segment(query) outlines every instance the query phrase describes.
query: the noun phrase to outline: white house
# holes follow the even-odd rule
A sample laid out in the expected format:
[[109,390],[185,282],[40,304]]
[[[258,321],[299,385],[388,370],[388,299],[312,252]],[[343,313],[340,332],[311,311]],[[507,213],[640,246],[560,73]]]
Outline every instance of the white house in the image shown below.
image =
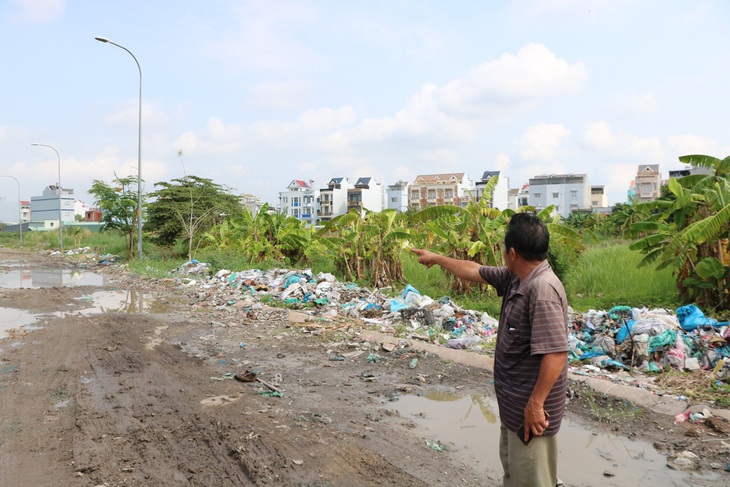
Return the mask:
[[249,193],[243,193],[238,197],[242,206],[247,208],[250,212],[252,216],[256,216],[263,206],[264,204],[260,197],[254,195]]
[[312,188],[310,184],[302,180],[293,180],[287,187],[287,191],[279,192],[279,203],[277,207],[279,212],[284,213],[288,216],[292,216],[308,224],[312,224],[316,223],[316,202],[319,191]]
[[562,175],[539,175],[529,180],[529,204],[539,211],[553,204],[556,213],[565,219],[572,211],[581,210],[591,211],[591,187],[588,182],[588,176],[584,174],[564,174]]
[[475,183],[477,201],[480,201],[484,195],[484,191],[486,186],[492,178],[496,177],[498,178],[497,183],[491,195],[490,207],[503,210],[509,208],[509,178],[500,175],[500,171],[485,171],[483,174],[481,179]]
[[61,188],[59,197],[59,188],[55,185],[51,185],[45,188],[41,196],[31,196],[31,212],[32,222],[44,222],[44,227],[51,228],[57,227],[59,219],[59,199],[60,201],[61,222],[74,222],[74,190],[69,188]]
[[395,210],[399,212],[406,212],[408,208],[408,183],[400,180],[394,184],[387,186],[385,190],[386,192],[386,208]]
[[370,177],[361,177],[356,182],[353,188],[347,189],[347,212],[352,209],[365,210],[376,212],[381,212],[384,207],[384,189],[381,183],[376,181]]
[[346,178],[341,177],[331,178],[326,187],[319,190],[319,202],[318,221],[324,223],[339,215],[347,213],[348,190],[354,188],[354,185]]

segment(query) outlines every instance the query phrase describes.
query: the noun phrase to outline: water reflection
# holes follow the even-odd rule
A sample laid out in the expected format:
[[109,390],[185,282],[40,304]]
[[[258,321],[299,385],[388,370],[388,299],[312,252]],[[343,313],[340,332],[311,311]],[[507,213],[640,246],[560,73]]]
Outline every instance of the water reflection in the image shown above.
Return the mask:
[[81,310],[82,315],[105,313],[167,313],[173,311],[173,306],[168,302],[162,300],[154,295],[134,290],[113,290],[109,291],[101,291],[93,293],[80,299],[89,303],[91,307]]
[[103,286],[105,283],[105,276],[88,271],[78,270],[50,269],[38,270],[31,270],[25,269],[0,273],[0,287],[13,289],[28,288],[41,288],[71,286]]
[[0,338],[6,337],[8,330],[29,325],[37,321],[38,317],[35,315],[26,311],[12,308],[0,307]]
[[[571,415],[567,415],[558,437],[559,447],[559,476],[567,486],[588,486],[599,485],[623,487],[630,485],[654,486],[691,485],[696,481],[703,485],[718,477],[716,473],[708,471],[697,474],[690,474],[670,470],[666,465],[667,459],[646,441],[637,441],[618,435],[596,432]],[[460,396],[436,392],[421,396],[401,396],[399,401],[387,406],[398,410],[402,417],[409,418],[419,425],[430,439],[446,444],[457,455],[470,458],[478,470],[482,469],[485,474],[502,471],[498,453],[500,426],[498,419],[496,399],[478,395]],[[482,414],[474,414],[477,408]]]

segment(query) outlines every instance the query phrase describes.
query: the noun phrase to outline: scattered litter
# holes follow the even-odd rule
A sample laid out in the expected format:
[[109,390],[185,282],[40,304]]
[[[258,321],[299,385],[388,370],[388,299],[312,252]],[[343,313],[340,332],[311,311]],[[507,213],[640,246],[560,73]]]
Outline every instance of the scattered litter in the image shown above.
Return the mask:
[[371,363],[371,364],[380,362],[380,361],[382,357],[379,355],[375,353],[370,353],[366,360],[368,362],[366,363]]
[[234,374],[234,379],[240,382],[252,382],[256,381],[257,377],[256,378],[256,373],[252,371],[246,370],[245,372],[238,374]]
[[426,445],[430,448],[436,451],[441,452],[445,452],[449,451],[448,447],[439,441],[437,440],[426,440]]

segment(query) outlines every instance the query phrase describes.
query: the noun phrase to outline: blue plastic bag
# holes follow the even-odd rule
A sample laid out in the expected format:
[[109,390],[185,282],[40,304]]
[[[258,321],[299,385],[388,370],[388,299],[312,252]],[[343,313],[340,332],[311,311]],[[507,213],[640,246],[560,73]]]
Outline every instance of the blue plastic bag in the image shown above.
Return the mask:
[[681,328],[686,331],[693,331],[699,327],[716,326],[718,322],[714,319],[705,317],[704,313],[695,305],[687,305],[677,308],[676,312]]

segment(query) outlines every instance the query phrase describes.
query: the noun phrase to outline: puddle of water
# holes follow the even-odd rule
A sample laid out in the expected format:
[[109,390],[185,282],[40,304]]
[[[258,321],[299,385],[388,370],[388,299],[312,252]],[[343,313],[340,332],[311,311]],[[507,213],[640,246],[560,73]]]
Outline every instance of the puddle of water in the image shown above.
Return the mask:
[[51,269],[43,270],[30,270],[26,269],[0,273],[0,287],[13,289],[28,288],[40,288],[70,286],[103,286],[105,283],[105,276],[91,272],[76,270]]
[[23,310],[11,308],[0,307],[0,339],[8,336],[7,331],[14,328],[24,327],[24,326],[33,324],[37,321],[38,316]]
[[[594,432],[574,418],[566,417],[563,421],[558,437],[559,451],[558,476],[564,481],[566,486],[585,485],[625,486],[634,485],[654,486],[691,485],[691,476],[697,478],[701,474],[690,474],[672,470],[666,467],[667,458],[657,452],[649,442],[632,440],[621,436]],[[472,460],[494,472],[502,473],[498,447],[500,431],[496,399],[474,395],[465,397],[439,393],[431,393],[424,396],[402,396],[396,403],[388,403],[388,407],[397,409],[402,417],[410,419],[426,430],[430,440],[435,440],[447,445],[455,454],[471,456]],[[702,472],[702,480],[715,480],[719,478],[714,472]],[[612,477],[603,476],[607,471]]]
[[78,299],[88,302],[91,307],[80,311],[81,315],[88,315],[113,312],[120,313],[146,313],[159,314],[172,312],[174,309],[170,303],[165,302],[153,295],[140,292],[133,290],[112,290],[110,291],[99,291]]

